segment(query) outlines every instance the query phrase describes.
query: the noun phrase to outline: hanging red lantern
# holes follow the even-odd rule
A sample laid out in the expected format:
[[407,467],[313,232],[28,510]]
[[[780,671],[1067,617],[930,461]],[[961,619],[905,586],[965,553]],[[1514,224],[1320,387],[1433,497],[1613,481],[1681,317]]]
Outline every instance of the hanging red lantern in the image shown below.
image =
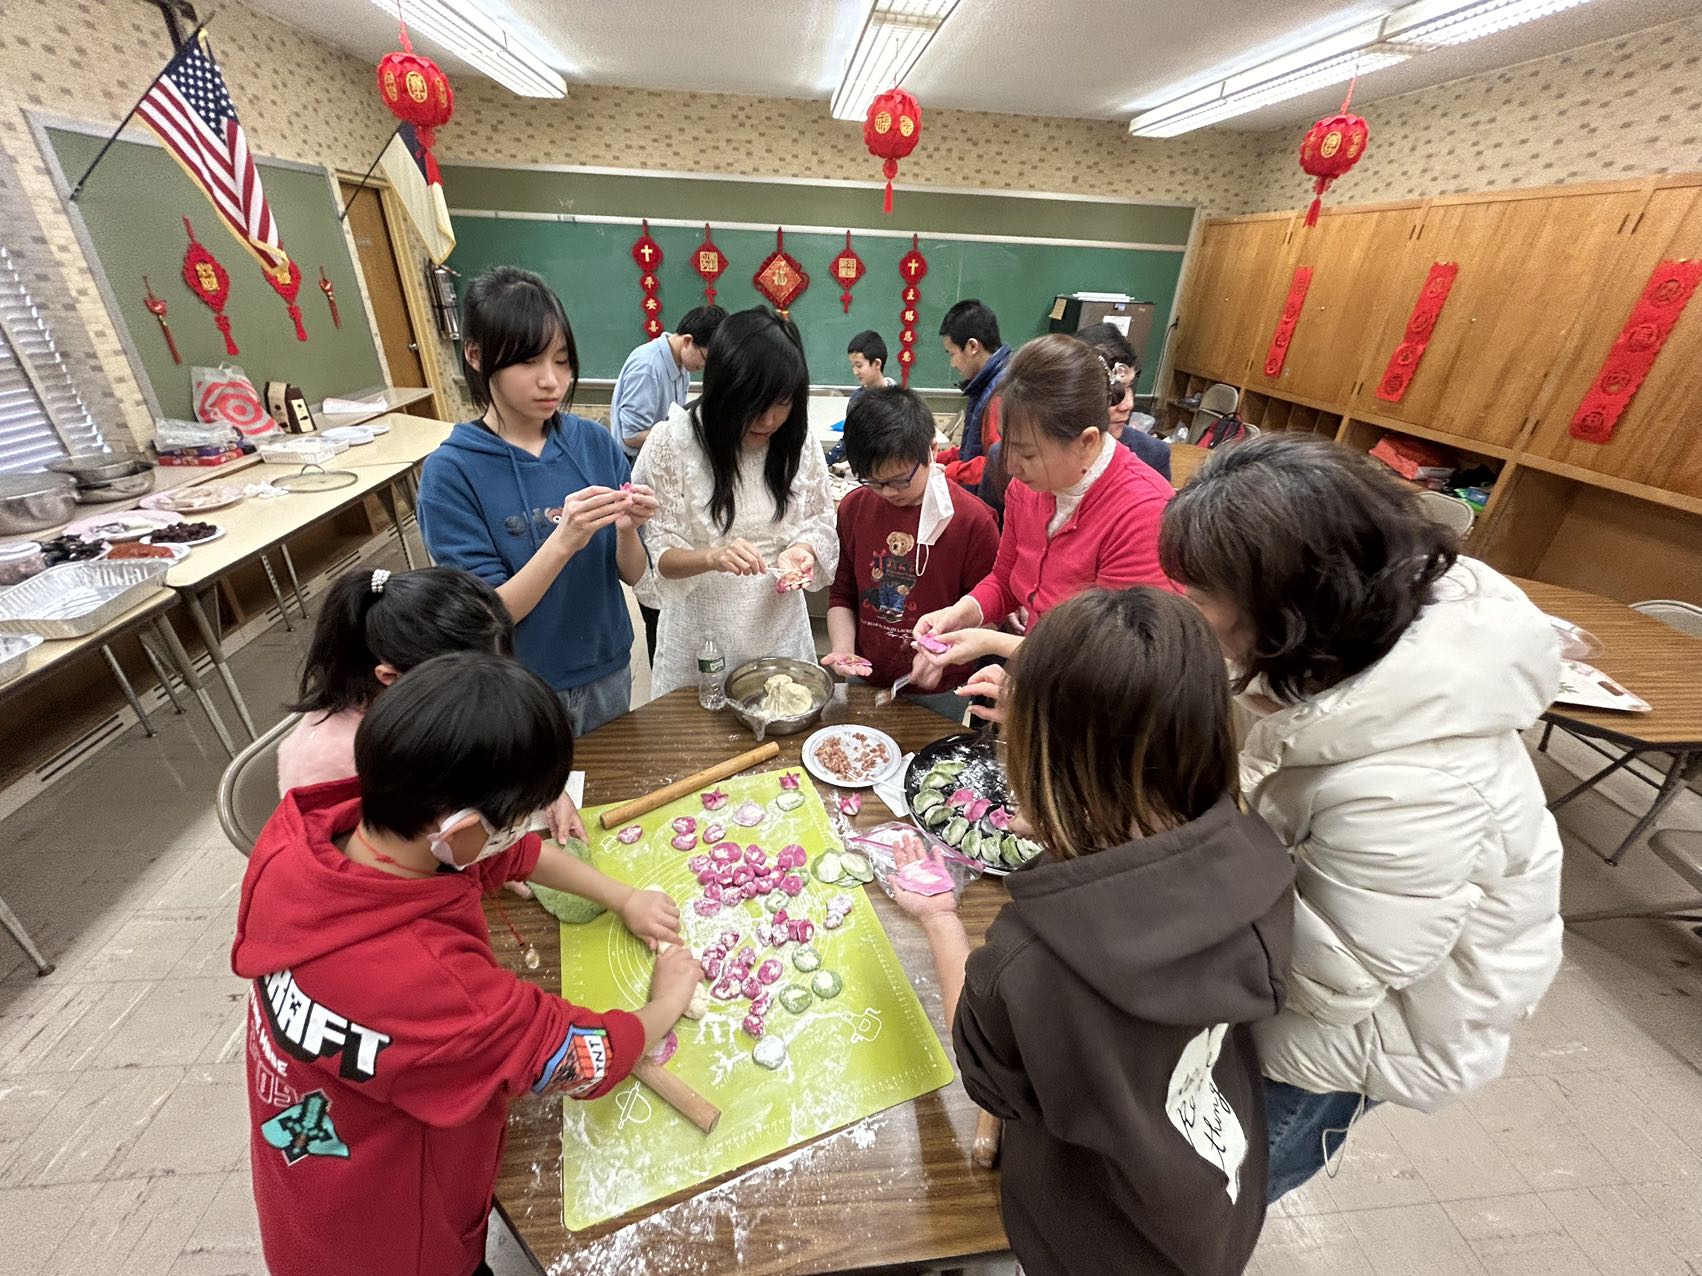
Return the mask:
[[302,282],[302,274],[299,265],[292,260],[287,260],[275,270],[262,267],[262,272],[269,284],[286,303],[287,309],[294,326],[295,336],[298,341],[305,342],[308,338],[303,326],[301,310],[296,302]]
[[775,251],[764,260],[753,278],[753,282],[758,291],[773,304],[782,317],[789,317],[789,307],[809,286],[809,277],[798,261],[783,249],[783,229],[777,227]]
[[1304,171],[1315,178],[1315,195],[1304,222],[1308,228],[1317,224],[1322,196],[1334,180],[1346,174],[1362,156],[1368,143],[1368,125],[1364,119],[1348,112],[1354,85],[1351,80],[1340,113],[1315,122],[1298,148],[1300,164]]
[[877,96],[871,104],[865,121],[864,134],[865,145],[872,154],[883,159],[883,172],[886,180],[883,213],[892,213],[893,195],[892,184],[898,174],[898,161],[909,156],[918,144],[922,129],[921,110],[914,97],[895,87]]
[[223,337],[226,353],[233,357],[241,354],[232,336],[230,320],[224,312],[230,289],[229,274],[220,262],[196,238],[189,220],[186,216],[182,219],[191,242],[183,259],[183,276],[187,285],[215,313],[215,323]]
[[703,241],[694,252],[693,266],[705,283],[705,303],[713,306],[716,293],[714,283],[728,267],[728,260],[719,248],[713,242],[709,225],[705,224]]
[[916,358],[914,347],[917,340],[916,324],[919,314],[919,281],[928,273],[928,263],[920,250],[918,237],[913,234],[912,247],[900,260],[899,269],[904,285],[901,295],[902,300],[899,360],[902,382],[906,387]]
[[436,129],[449,121],[453,113],[453,91],[444,73],[431,59],[414,53],[406,26],[402,23],[399,34],[402,51],[386,54],[377,64],[377,81],[380,94],[389,110],[402,121],[415,127],[424,155],[426,180],[437,185],[442,180],[433,152]]
[[660,244],[651,236],[647,219],[643,219],[641,235],[633,244],[631,254],[641,273],[640,283],[643,296],[641,308],[644,317],[643,330],[652,340],[663,332],[662,307],[659,297],[659,269],[664,259]]
[[852,298],[851,289],[865,273],[865,265],[852,248],[851,233],[848,229],[844,248],[831,264],[832,275],[842,288],[840,299],[845,313],[849,312]]

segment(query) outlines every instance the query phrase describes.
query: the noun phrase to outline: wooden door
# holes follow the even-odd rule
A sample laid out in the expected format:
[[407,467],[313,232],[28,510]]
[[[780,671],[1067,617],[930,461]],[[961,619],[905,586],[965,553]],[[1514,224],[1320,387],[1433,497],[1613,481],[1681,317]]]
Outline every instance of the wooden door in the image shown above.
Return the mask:
[[1253,346],[1252,335],[1276,278],[1288,229],[1295,219],[1291,213],[1211,221],[1202,226],[1185,292],[1177,310],[1180,317],[1174,367],[1240,386],[1244,383]]
[[[1392,279],[1399,275],[1422,217],[1423,206],[1416,202],[1363,209],[1346,208],[1325,212],[1313,228],[1296,219],[1265,307],[1254,327],[1247,388],[1305,401],[1319,407],[1345,408],[1365,359],[1365,334],[1378,326],[1389,303]],[[1313,273],[1283,367],[1276,377],[1263,372],[1268,348],[1296,272],[1299,267],[1311,267]]]
[[343,200],[349,201],[348,224],[356,242],[358,258],[393,386],[415,388],[428,386],[420,353],[419,338],[407,309],[399,267],[394,252],[379,191],[371,187],[357,188],[351,183],[342,184]]
[[[1404,260],[1391,277],[1392,300],[1380,329],[1373,335],[1353,409],[1364,416],[1418,424],[1459,437],[1511,449],[1532,415],[1554,392],[1561,361],[1580,324],[1593,324],[1603,264],[1616,258],[1621,234],[1645,199],[1639,190],[1561,190],[1529,195],[1475,196],[1433,200]],[[1382,369],[1400,340],[1418,292],[1435,261],[1456,261],[1460,269],[1420,365],[1401,402],[1394,405],[1374,397]]]
[[1702,404],[1702,296],[1693,297],[1608,443],[1595,443],[1570,437],[1570,422],[1655,268],[1661,260],[1702,257],[1702,185],[1675,185],[1652,191],[1647,207],[1631,221],[1617,258],[1604,260],[1594,274],[1594,293],[1551,400],[1542,408],[1527,447],[1532,453],[1586,469],[1690,496],[1702,497],[1702,432],[1697,429],[1698,404]]

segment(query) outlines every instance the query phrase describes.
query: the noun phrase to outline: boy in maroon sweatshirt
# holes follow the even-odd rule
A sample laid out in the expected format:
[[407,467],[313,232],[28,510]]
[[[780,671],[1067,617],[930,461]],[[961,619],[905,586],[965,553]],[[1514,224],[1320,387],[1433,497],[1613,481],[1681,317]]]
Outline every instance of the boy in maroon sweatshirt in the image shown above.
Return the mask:
[[[951,480],[932,460],[933,417],[920,397],[907,389],[891,387],[864,391],[848,412],[844,436],[846,457],[861,485],[842,500],[838,508],[839,564],[829,597],[828,627],[831,652],[821,663],[838,673],[888,687],[913,667],[912,632],[921,615],[955,602],[991,572],[999,547],[999,530],[992,512],[981,500]],[[974,671],[967,666],[953,666],[938,696],[918,697],[919,702],[960,719],[965,702],[950,693]]]
[[[247,1041],[252,1177],[266,1262],[273,1276],[469,1276],[484,1269],[485,1232],[510,1101],[528,1093],[594,1099],[610,1091],[678,1020],[702,972],[686,947],[669,948],[657,961],[649,1003],[637,1012],[584,1010],[515,977],[496,962],[479,898],[511,879],[571,888],[563,853],[525,832],[531,814],[561,794],[571,768],[572,736],[559,699],[537,676],[503,656],[462,654],[436,657],[404,675],[368,712],[355,738],[356,779],[291,791],[263,832],[245,873],[232,966],[251,981]],[[679,941],[677,911],[658,899],[647,931]]]

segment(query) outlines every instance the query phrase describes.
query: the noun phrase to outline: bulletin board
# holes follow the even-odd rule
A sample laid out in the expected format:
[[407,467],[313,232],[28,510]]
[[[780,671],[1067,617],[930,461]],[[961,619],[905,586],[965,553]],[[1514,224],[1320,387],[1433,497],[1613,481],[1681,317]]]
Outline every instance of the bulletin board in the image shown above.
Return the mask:
[[[116,142],[80,192],[76,206],[108,288],[109,307],[127,335],[137,368],[162,416],[192,419],[191,368],[232,362],[242,367],[258,389],[269,379],[298,384],[311,400],[383,384],[385,376],[361,298],[358,270],[350,254],[326,170],[264,160],[257,165],[286,250],[301,267],[304,281],[297,299],[308,341],[298,342],[284,301],[268,284],[256,259],[234,238],[204,196],[164,148],[151,141],[126,139]],[[182,279],[182,260],[188,243],[181,218],[188,215],[198,238],[231,274],[227,311],[240,356],[228,357],[212,313]],[[51,125],[42,130],[68,184],[74,182],[99,150],[105,136]],[[145,307],[144,275],[168,306],[167,320],[183,359],[174,364],[156,319]],[[321,266],[335,288],[343,326],[334,328],[326,300],[317,285]]]

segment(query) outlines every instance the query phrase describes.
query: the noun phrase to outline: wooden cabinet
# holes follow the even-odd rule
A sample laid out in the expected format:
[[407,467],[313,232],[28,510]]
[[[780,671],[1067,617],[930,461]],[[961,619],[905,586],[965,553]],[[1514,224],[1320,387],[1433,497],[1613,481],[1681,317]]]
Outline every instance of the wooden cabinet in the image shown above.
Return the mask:
[[[1423,214],[1423,205],[1416,202],[1360,209],[1331,209],[1310,229],[1296,217],[1250,347],[1247,386],[1316,405],[1341,405],[1348,400],[1365,358],[1367,333],[1376,331],[1389,304],[1391,280],[1398,275]],[[1288,354],[1278,377],[1265,376],[1263,364],[1297,267],[1311,266],[1313,273]]]
[[1642,292],[1652,270],[1661,260],[1702,256],[1702,184],[1674,185],[1653,189],[1645,206],[1632,220],[1616,259],[1593,272],[1589,313],[1579,316],[1579,334],[1558,371],[1554,392],[1539,411],[1527,448],[1532,457],[1702,498],[1702,430],[1697,423],[1702,394],[1702,296],[1693,298],[1608,443],[1594,443],[1570,437],[1570,421]]
[[[1622,232],[1634,219],[1642,200],[1637,190],[1568,194],[1562,191],[1432,201],[1401,265],[1387,280],[1395,298],[1368,344],[1367,361],[1352,408],[1359,415],[1429,426],[1432,430],[1505,448],[1514,447],[1534,412],[1552,397],[1565,353],[1580,327],[1595,323],[1604,264],[1618,258]],[[1391,405],[1374,394],[1386,361],[1400,341],[1413,304],[1433,262],[1455,262],[1461,267],[1419,367],[1402,401]]]
[[1240,386],[1247,376],[1249,353],[1255,342],[1254,332],[1269,308],[1267,302],[1285,252],[1284,241],[1297,218],[1291,213],[1228,219],[1204,226],[1189,259],[1187,280],[1177,311],[1179,318],[1173,366]]

